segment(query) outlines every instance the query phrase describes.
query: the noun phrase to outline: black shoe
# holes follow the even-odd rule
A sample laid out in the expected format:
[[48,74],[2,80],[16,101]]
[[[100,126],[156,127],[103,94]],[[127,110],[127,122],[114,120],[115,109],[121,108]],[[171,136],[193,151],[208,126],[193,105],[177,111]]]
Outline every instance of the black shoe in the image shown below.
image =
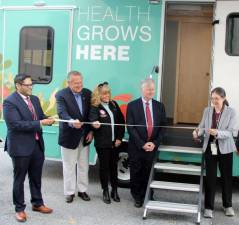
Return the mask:
[[103,190],[103,202],[107,204],[110,204],[111,202],[109,194],[109,191],[107,190]]
[[143,204],[143,202],[141,201],[137,201],[139,200],[135,201],[134,207],[135,206],[137,208],[141,208]]
[[116,202],[120,202],[120,199],[118,194],[117,189],[112,189],[111,194],[111,198]]
[[78,198],[79,196],[82,200],[86,201],[90,201],[90,198],[86,192],[78,192]]
[[66,195],[65,197],[65,201],[68,203],[74,202],[73,201],[73,200],[75,196],[74,194],[70,195]]

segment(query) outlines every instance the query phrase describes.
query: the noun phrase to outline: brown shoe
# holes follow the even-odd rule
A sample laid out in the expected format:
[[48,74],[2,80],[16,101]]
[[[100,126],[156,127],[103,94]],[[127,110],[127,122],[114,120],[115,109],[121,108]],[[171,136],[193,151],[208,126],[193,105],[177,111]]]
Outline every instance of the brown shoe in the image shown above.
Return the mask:
[[26,213],[23,211],[19,212],[16,212],[16,213],[15,217],[18,222],[25,222],[27,219]]
[[42,213],[49,214],[53,212],[53,210],[52,209],[45,206],[46,205],[42,205],[40,206],[36,207],[38,206],[32,206],[32,210],[35,211]]

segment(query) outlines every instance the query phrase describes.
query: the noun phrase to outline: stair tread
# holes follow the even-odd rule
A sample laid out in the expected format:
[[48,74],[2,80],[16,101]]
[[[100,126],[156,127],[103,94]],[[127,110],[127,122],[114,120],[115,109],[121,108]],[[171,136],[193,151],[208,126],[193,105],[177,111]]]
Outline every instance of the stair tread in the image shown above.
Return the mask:
[[151,182],[150,187],[153,188],[161,189],[174,190],[184,191],[199,192],[200,188],[200,185],[198,184],[181,183],[173,182],[159,181],[155,181],[155,180]]
[[198,154],[202,154],[202,148],[189,147],[179,146],[172,146],[166,145],[162,145],[160,146],[159,147],[159,151],[164,152],[168,152],[183,153]]
[[175,203],[171,202],[154,201],[150,201],[144,206],[148,209],[151,209],[165,211],[177,212],[194,213],[198,213],[198,205],[192,204]]
[[183,164],[163,162],[157,162],[156,164],[155,162],[154,168],[157,169],[171,170],[180,171],[197,172],[201,172],[201,166],[194,165],[188,164]]

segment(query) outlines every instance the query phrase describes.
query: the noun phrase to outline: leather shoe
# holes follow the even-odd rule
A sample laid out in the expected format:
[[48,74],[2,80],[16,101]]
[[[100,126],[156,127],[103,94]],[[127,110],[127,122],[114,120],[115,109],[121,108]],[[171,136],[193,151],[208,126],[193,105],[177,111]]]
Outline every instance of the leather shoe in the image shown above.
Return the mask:
[[75,196],[74,194],[70,195],[66,195],[65,200],[68,204],[69,203],[73,202],[73,200]]
[[120,199],[118,194],[117,189],[112,189],[111,194],[111,198],[116,202],[120,202]]
[[27,219],[26,213],[23,211],[19,212],[16,212],[16,213],[15,217],[18,222],[25,222]]
[[141,208],[143,204],[143,202],[141,201],[135,201],[134,207],[135,206],[137,208]]
[[103,190],[103,202],[107,204],[110,204],[111,202],[109,194],[109,191],[107,190]]
[[52,209],[47,207],[44,205],[38,206],[34,206],[33,204],[32,209],[32,210],[38,212],[46,214],[49,214],[53,212],[53,210]]
[[82,200],[86,201],[90,201],[90,198],[86,192],[78,192],[78,198],[79,196]]

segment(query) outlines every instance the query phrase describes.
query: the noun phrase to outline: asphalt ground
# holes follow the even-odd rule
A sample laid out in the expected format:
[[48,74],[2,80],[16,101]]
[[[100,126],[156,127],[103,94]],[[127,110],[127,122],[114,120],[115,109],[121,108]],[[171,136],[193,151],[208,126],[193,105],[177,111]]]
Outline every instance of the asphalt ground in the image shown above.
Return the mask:
[[[89,173],[90,183],[88,192],[91,198],[91,202],[85,202],[78,197],[75,197],[74,202],[70,204],[65,203],[63,193],[62,168],[61,162],[49,161],[45,161],[42,182],[43,184],[42,189],[44,200],[46,205],[55,209],[52,214],[46,215],[31,211],[31,209],[28,180],[25,181],[25,200],[27,205],[26,212],[28,216],[28,221],[24,224],[35,225],[93,225],[161,225],[188,225],[195,224],[196,219],[196,215],[184,214],[162,213],[150,211],[146,220],[142,220],[143,208],[135,208],[129,190],[121,187],[118,191],[121,199],[120,203],[113,202],[109,205],[102,203],[102,193],[99,182],[97,166],[92,166]],[[0,225],[12,225],[19,224],[15,219],[15,214],[12,202],[12,165],[10,157],[0,148],[0,172],[1,176],[0,181]],[[201,224],[234,225],[238,225],[239,221],[239,182],[235,178],[233,185],[233,206],[236,213],[236,217],[226,217],[223,212],[221,202],[220,188],[218,187],[215,204],[215,216],[213,220],[201,218]],[[155,199],[192,203],[197,200],[195,194],[165,191],[155,192]]]

